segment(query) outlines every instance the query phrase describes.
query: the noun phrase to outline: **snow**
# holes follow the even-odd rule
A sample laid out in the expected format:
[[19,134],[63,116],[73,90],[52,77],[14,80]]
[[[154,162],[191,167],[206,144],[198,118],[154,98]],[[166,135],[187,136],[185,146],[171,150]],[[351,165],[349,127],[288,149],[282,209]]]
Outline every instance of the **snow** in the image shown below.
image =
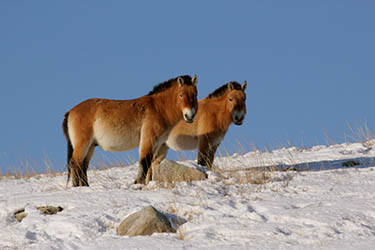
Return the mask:
[[[316,146],[310,149],[284,148],[268,152],[255,151],[244,154],[216,158],[217,172],[208,171],[208,177],[206,181],[168,185],[152,182],[146,186],[133,184],[138,169],[136,165],[89,171],[90,187],[65,189],[66,174],[58,176],[47,175],[30,178],[17,179],[8,177],[0,179],[0,249],[216,249],[372,249],[375,241],[375,146],[371,143],[355,143],[327,146]],[[167,215],[173,226],[178,229],[176,234],[154,234],[150,236],[129,237],[116,235],[116,228],[125,217],[150,204]],[[55,215],[44,215],[35,207],[44,205],[60,206],[65,209]],[[23,208],[28,215],[20,223],[15,219],[14,212]],[[180,163],[191,166],[195,165],[194,161],[184,161]],[[350,160],[358,165],[353,166],[343,166]],[[268,171],[270,169],[286,171]]]

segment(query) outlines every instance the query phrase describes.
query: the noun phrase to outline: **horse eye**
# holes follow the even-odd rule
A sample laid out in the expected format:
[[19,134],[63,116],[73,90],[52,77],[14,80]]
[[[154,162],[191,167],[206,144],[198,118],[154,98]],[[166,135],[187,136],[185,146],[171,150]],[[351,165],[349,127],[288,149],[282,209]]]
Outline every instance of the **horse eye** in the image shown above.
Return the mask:
[[234,100],[231,98],[229,98],[229,101],[232,102]]
[[184,95],[180,94],[179,97],[182,98],[183,96]]

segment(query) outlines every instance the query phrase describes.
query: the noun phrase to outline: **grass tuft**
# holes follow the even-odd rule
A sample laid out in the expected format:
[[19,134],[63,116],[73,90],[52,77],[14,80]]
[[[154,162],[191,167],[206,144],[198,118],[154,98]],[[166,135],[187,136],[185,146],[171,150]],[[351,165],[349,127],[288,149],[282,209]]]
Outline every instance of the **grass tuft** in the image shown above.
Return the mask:
[[375,145],[375,135],[370,129],[368,126],[366,121],[365,121],[363,126],[357,126],[357,128],[353,128],[349,123],[347,123],[347,127],[348,127],[350,133],[349,134],[345,133],[345,141],[348,141],[348,139],[353,142],[358,142],[363,143],[369,147]]

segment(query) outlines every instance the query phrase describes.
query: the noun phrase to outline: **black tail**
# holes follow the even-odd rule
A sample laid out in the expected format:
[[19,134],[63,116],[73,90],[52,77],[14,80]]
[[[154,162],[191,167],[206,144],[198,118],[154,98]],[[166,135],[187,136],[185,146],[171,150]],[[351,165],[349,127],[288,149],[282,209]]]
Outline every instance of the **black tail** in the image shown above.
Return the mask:
[[63,131],[67,141],[67,170],[68,170],[66,186],[67,187],[69,182],[71,173],[70,162],[72,157],[73,149],[69,135],[68,124],[68,120],[69,112],[67,112],[64,117],[63,123],[62,125]]

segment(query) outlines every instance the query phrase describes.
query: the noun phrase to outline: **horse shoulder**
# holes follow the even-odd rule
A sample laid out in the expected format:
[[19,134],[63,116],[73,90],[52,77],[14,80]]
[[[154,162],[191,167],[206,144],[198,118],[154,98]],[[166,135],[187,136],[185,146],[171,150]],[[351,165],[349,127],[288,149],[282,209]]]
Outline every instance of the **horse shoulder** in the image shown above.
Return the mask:
[[[218,125],[220,124],[220,121],[217,116],[218,112],[214,107],[207,105],[205,105],[201,107],[200,111],[202,112],[198,113],[196,118],[197,122],[197,129],[199,134],[206,133],[210,133],[219,129]],[[198,111],[199,112],[199,108]]]
[[201,102],[198,110],[198,114],[200,110],[202,112],[199,114],[198,131],[199,139],[200,143],[208,143],[212,145],[219,145],[225,135],[227,129],[222,126],[223,122],[221,119],[221,113],[223,112],[221,103],[215,99],[207,99]]

